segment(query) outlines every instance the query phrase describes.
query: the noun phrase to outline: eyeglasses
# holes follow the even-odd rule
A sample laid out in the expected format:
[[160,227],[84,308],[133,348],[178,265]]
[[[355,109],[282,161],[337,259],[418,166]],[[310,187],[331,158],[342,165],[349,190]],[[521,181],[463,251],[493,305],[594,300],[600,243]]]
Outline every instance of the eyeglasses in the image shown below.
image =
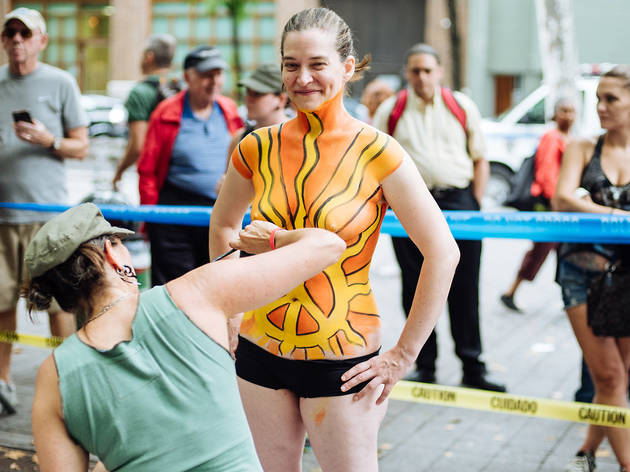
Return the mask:
[[23,39],[27,39],[31,38],[33,34],[32,30],[25,28],[24,29],[7,27],[3,30],[2,35],[3,36],[12,39],[18,32]]

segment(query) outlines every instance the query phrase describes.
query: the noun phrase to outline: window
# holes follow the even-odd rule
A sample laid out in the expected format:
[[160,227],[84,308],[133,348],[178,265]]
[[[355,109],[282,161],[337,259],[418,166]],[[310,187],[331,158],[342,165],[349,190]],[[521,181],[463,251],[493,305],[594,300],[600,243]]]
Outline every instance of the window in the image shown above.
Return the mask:
[[542,99],[538,102],[529,110],[523,116],[518,122],[520,124],[545,124],[545,99]]
[[109,59],[108,50],[109,20],[109,11],[108,2],[102,0],[96,1],[85,0],[79,1],[49,1],[43,0],[38,2],[14,2],[13,8],[22,7],[34,8],[41,12],[46,21],[49,42],[41,57],[42,61],[63,69],[74,76],[83,91],[104,92],[108,78]]
[[[154,0],[152,7],[152,33],[170,33],[177,38],[177,46],[174,61],[175,67],[180,67],[187,52],[199,45],[213,45],[218,47],[227,61],[234,67],[232,28],[232,21],[226,8],[220,8],[211,14],[205,2],[163,0]],[[273,1],[260,0],[247,2],[245,16],[240,21],[238,30],[239,58],[242,74],[251,71],[261,64],[278,61],[274,43],[276,34],[274,13],[275,5]],[[232,71],[226,71],[225,93],[234,92],[235,78]]]

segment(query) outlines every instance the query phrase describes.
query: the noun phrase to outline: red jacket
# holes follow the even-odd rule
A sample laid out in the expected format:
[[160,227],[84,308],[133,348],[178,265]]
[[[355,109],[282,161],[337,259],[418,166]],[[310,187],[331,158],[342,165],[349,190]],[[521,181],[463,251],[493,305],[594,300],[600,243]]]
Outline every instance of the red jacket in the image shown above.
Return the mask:
[[[137,164],[139,183],[140,203],[144,205],[158,204],[159,193],[167,177],[173,147],[180,128],[186,90],[162,101],[156,108],[151,115],[143,148]],[[224,114],[228,130],[232,135],[239,129],[243,127],[243,122],[238,114],[235,102],[227,97],[220,95],[215,99]]]
[[532,196],[537,196],[541,195],[550,200],[554,195],[561,165],[562,157],[567,143],[567,139],[561,132],[556,129],[552,129],[543,135],[537,148],[534,160],[535,164],[535,176],[530,189]]

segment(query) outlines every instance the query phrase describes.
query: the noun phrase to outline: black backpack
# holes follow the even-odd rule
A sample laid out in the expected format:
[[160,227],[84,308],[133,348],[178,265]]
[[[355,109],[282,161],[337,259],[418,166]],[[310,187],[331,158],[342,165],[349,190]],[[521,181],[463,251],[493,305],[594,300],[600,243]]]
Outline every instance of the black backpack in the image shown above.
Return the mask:
[[542,196],[531,196],[531,186],[535,178],[535,151],[534,154],[524,159],[519,168],[512,178],[511,183],[511,191],[504,204],[522,211],[533,211],[542,205],[546,208],[549,208],[549,201]]

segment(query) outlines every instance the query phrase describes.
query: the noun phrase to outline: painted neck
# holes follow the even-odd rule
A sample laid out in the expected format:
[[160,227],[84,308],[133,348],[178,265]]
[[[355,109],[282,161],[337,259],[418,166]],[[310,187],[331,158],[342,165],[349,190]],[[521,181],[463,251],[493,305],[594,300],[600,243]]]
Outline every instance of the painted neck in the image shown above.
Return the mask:
[[314,110],[304,111],[306,110],[298,110],[298,119],[301,124],[308,128],[309,126],[309,119],[317,118],[324,124],[326,129],[337,129],[341,128],[353,118],[351,116],[346,110],[343,104],[343,87],[336,96],[322,104]]

